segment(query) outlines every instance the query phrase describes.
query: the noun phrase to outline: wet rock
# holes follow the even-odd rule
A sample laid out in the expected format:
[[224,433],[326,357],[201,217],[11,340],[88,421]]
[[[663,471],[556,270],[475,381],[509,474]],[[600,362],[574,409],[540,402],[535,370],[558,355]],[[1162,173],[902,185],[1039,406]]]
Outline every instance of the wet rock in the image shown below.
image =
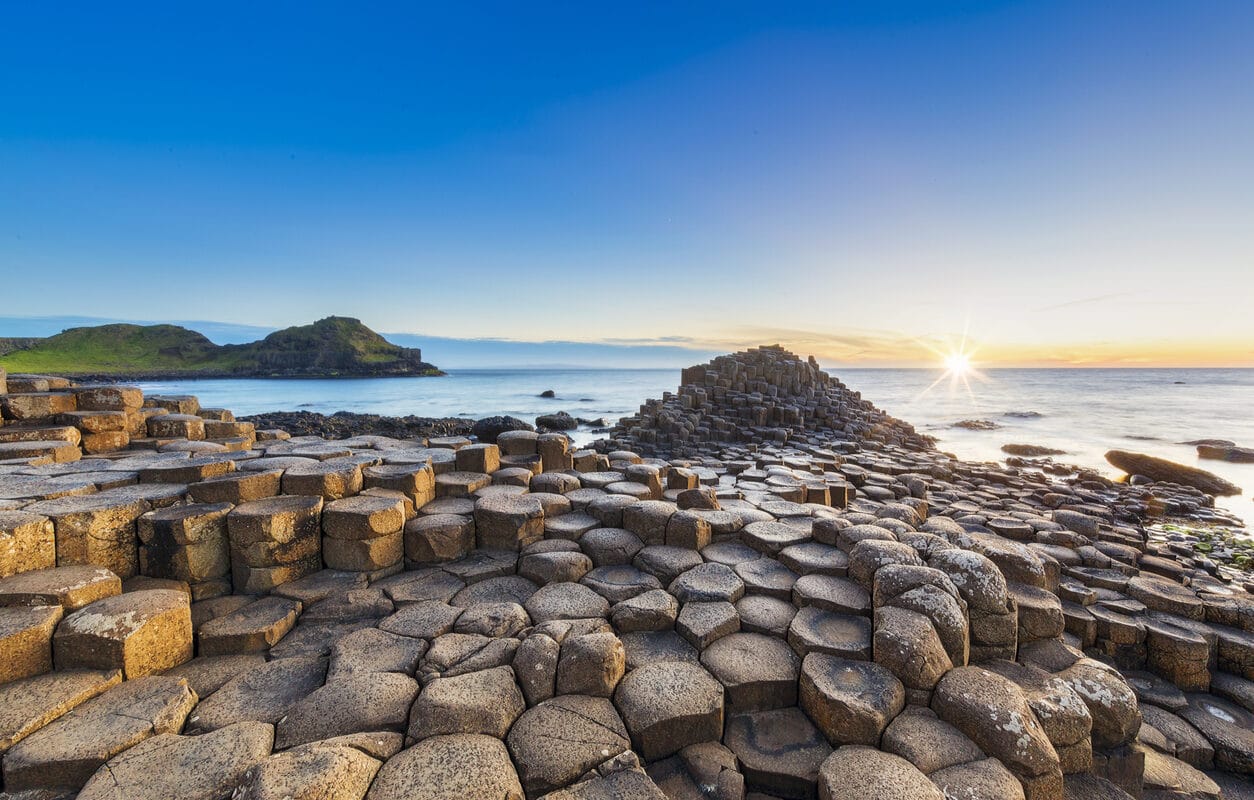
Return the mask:
[[1142,454],[1118,450],[1111,450],[1106,453],[1106,460],[1116,467],[1131,475],[1142,475],[1154,481],[1162,481],[1196,488],[1210,495],[1233,495],[1241,493],[1241,488],[1207,471],[1175,463],[1168,460]]

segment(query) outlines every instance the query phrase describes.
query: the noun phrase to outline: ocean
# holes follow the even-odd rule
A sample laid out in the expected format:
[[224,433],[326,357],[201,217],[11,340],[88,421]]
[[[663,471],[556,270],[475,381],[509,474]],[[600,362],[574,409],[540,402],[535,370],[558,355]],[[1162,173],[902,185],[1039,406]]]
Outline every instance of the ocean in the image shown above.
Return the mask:
[[[1197,460],[1195,448],[1178,443],[1201,438],[1226,439],[1254,447],[1254,369],[1003,369],[982,371],[959,380],[930,369],[842,369],[829,371],[887,412],[938,438],[938,447],[963,459],[987,461],[1004,458],[1000,448],[1005,443],[1044,445],[1067,452],[1056,460],[1091,467],[1111,476],[1119,474],[1102,457],[1109,448],[1143,452],[1211,470],[1245,489],[1244,495],[1218,501],[1246,521],[1254,519],[1254,465]],[[678,369],[522,369],[514,370],[453,370],[443,378],[327,379],[239,379],[143,382],[145,393],[196,394],[204,405],[230,408],[238,415],[275,411],[308,410],[328,414],[340,410],[362,413],[477,418],[504,413],[531,421],[538,415],[564,409],[577,418],[613,420],[634,413],[643,401],[675,389],[681,376]],[[987,420],[1000,427],[992,430],[969,430],[953,427],[953,423],[970,419]],[[596,438],[597,432],[587,428],[574,433],[580,443]],[[540,392],[552,389],[555,399],[540,398]]]

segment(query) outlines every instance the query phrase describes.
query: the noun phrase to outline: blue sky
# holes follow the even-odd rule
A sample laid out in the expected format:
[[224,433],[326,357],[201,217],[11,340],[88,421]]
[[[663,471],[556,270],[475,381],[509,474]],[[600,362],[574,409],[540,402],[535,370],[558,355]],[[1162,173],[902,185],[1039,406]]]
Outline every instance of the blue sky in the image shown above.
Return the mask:
[[[1254,316],[1212,313],[1216,302],[1254,300],[1254,100],[1254,6],[1235,2],[1052,2],[1003,3],[679,4],[648,3],[597,8],[579,4],[11,4],[0,32],[0,312],[9,317],[81,316],[149,320],[197,319],[273,328],[337,314],[359,317],[377,330],[437,337],[679,344],[710,352],[777,340],[836,364],[917,364],[957,345],[964,331],[990,363],[1254,363]],[[7,320],[0,335],[28,332]]]

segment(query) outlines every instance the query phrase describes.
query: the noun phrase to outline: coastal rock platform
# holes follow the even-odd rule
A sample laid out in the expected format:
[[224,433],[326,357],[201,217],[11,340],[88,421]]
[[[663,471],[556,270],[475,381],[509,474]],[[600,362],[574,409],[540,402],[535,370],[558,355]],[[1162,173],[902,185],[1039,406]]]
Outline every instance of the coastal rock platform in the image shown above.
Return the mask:
[[564,433],[510,430],[489,444],[464,436],[322,438],[256,427],[189,397],[145,397],[132,387],[80,386],[53,376],[0,376],[0,443],[16,443],[0,463],[0,798],[468,798],[802,800],[809,798],[1156,798],[1248,797],[1254,772],[1254,596],[1237,572],[1149,531],[1155,521],[1206,513],[1214,501],[1199,490],[1168,483],[1118,484],[1087,473],[1061,479],[1032,468],[958,461],[803,358],[766,346],[685,370],[679,391],[648,402],[587,449],[573,451]]

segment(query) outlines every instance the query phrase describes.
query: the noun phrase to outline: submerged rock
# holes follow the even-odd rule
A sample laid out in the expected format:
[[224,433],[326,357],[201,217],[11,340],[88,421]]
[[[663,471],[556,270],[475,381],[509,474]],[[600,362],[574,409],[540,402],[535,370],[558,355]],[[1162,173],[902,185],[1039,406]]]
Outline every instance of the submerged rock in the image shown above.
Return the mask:
[[1027,444],[1006,444],[1001,447],[1002,451],[1013,456],[1030,457],[1039,457],[1059,455],[1065,455],[1066,451],[1043,446]]

